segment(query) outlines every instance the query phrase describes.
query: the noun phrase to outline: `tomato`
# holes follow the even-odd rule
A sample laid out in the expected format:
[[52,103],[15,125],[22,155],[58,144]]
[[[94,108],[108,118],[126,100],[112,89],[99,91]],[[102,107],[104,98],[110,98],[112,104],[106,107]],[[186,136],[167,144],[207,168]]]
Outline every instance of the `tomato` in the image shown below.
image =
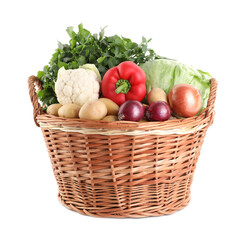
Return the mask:
[[198,89],[197,90],[194,86],[187,84],[176,84],[170,91],[168,95],[169,104],[172,109],[174,113],[181,117],[191,117],[197,114],[201,108],[202,102],[201,94]]

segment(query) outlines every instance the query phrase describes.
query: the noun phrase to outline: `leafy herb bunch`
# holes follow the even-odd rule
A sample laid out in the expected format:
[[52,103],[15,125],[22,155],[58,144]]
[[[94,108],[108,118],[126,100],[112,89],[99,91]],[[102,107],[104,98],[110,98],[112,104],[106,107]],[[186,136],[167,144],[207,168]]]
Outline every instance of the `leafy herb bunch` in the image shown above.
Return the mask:
[[78,24],[78,33],[74,32],[73,27],[68,27],[66,30],[70,37],[69,45],[58,42],[58,47],[52,57],[48,65],[44,66],[43,71],[38,71],[37,77],[41,80],[43,89],[38,92],[38,97],[45,107],[58,102],[55,92],[55,82],[57,78],[58,70],[63,66],[67,69],[75,69],[84,64],[88,63],[95,64],[99,71],[102,78],[106,71],[124,61],[131,61],[137,64],[143,63],[150,60],[161,58],[152,49],[148,48],[148,44],[152,39],[147,40],[145,37],[142,37],[142,42],[138,44],[130,39],[116,35],[108,37],[104,35],[105,27],[97,34],[92,34],[86,29],[84,29],[82,24]]

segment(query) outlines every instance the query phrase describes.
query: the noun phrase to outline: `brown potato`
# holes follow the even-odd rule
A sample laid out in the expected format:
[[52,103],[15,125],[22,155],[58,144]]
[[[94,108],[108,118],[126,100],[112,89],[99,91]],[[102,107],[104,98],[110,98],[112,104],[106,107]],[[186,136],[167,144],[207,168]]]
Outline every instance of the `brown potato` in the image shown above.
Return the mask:
[[157,101],[163,101],[167,103],[168,103],[167,98],[167,96],[165,92],[160,88],[154,88],[148,93],[147,98],[147,100],[149,104],[150,104]]
[[79,117],[79,113],[81,106],[76,104],[65,104],[58,110],[58,114],[60,117],[71,118],[77,118]]
[[81,108],[79,112],[79,118],[93,120],[100,120],[104,118],[107,114],[107,108],[105,104],[101,101],[97,100],[93,100],[93,101],[86,102]]
[[118,117],[114,115],[107,115],[106,117],[101,120],[105,121],[118,121]]
[[118,114],[119,106],[114,102],[110,99],[106,98],[99,98],[101,99],[97,99],[102,102],[106,105],[107,109],[107,114],[110,115],[116,115]]
[[58,116],[58,110],[63,106],[60,104],[53,104],[48,107],[46,113],[47,111],[47,114],[51,115]]

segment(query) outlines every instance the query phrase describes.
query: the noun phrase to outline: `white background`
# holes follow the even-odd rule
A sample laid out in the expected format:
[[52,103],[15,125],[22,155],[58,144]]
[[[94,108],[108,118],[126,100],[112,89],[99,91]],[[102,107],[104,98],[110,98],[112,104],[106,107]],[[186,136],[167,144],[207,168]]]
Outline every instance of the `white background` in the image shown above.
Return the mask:
[[[237,239],[245,239],[244,221],[245,207],[245,179],[244,128],[245,48],[244,25],[245,19],[243,1],[214,1],[178,1],[174,0],[164,1],[145,0],[137,1],[91,1],[50,1],[13,1],[1,1],[0,12],[0,61],[1,77],[0,94],[1,102],[0,119],[1,123],[0,170],[0,239],[6,240],[11,239],[120,239]],[[35,126],[32,117],[32,108],[29,98],[27,86],[28,75],[36,74],[48,62],[57,46],[57,41],[67,42],[69,38],[65,31],[67,26],[77,26],[81,21],[93,34],[108,24],[106,35],[119,34],[139,42],[142,36],[153,39],[150,45],[157,53],[194,66],[210,73],[217,78],[219,84],[217,96],[215,121],[208,131],[197,166],[192,187],[192,199],[188,207],[172,215],[139,219],[106,219],[83,216],[62,206],[57,199],[57,186],[53,175],[49,158],[40,129]]]

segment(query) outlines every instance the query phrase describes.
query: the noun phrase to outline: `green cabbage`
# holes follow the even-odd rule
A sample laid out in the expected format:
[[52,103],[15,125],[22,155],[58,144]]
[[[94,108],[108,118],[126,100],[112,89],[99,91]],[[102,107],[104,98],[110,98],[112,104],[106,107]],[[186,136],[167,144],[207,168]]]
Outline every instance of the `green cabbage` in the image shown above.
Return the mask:
[[181,83],[185,83],[190,84],[197,88],[201,92],[202,98],[202,105],[201,110],[206,107],[209,96],[210,90],[210,79],[212,78],[210,74],[196,69],[191,66],[186,65],[174,60],[166,59],[159,59],[157,60],[149,61],[140,65],[146,74],[147,79],[146,84],[148,94],[153,88],[160,88],[164,90],[167,95],[172,87],[177,84]]

